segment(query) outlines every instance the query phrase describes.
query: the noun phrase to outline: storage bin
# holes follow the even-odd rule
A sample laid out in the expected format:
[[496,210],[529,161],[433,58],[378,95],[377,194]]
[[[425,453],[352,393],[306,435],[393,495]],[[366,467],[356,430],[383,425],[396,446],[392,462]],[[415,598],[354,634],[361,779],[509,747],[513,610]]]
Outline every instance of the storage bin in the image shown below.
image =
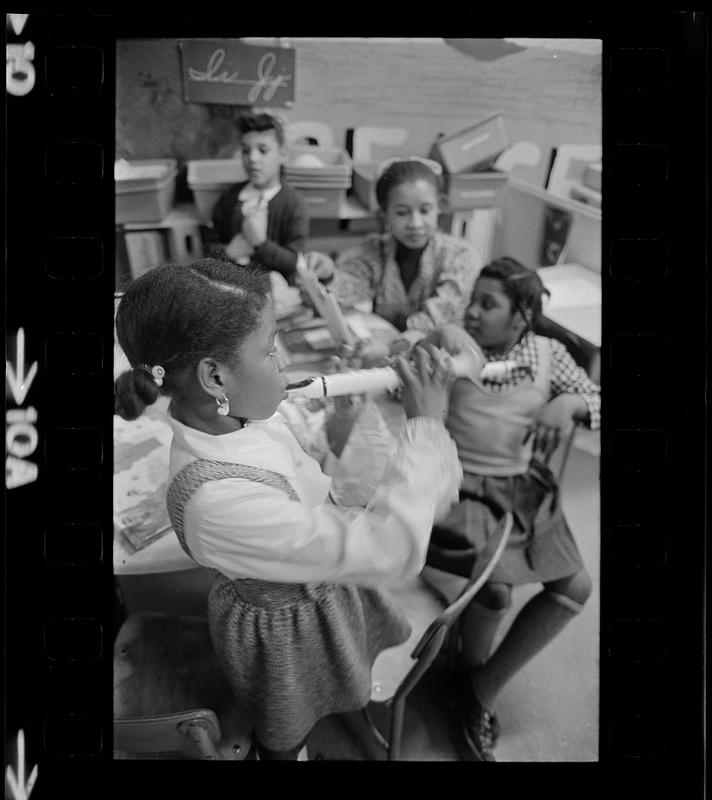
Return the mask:
[[352,184],[355,196],[365,208],[372,212],[378,211],[379,207],[376,199],[375,190],[375,178],[378,165],[376,162],[364,162],[353,164]]
[[508,174],[501,171],[494,170],[485,172],[470,172],[451,174],[446,175],[446,201],[449,209],[464,209],[487,208],[496,206],[499,201],[502,190],[508,179]]
[[430,157],[441,163],[447,173],[456,173],[478,169],[482,170],[491,164],[509,145],[502,112],[499,111],[489,117],[455,134],[438,138],[431,148]]
[[220,197],[230,186],[248,179],[241,159],[200,159],[187,161],[187,183],[193,194],[196,208],[202,224],[209,224],[212,219],[212,212],[215,204]]
[[304,183],[293,187],[300,195],[306,204],[310,218],[339,218],[342,204],[345,200],[346,196],[345,188],[326,188],[320,184],[312,185]]
[[[347,187],[351,185],[352,165],[351,159],[347,152],[341,148],[334,148],[314,146],[300,146],[294,145],[289,147],[287,161],[283,169],[284,177],[291,185],[303,181],[311,182],[325,180],[343,180]],[[309,161],[310,156],[320,160],[324,166],[300,165],[299,160]]]
[[132,222],[160,222],[171,210],[175,194],[175,181],[177,172],[176,159],[154,159],[129,161],[123,159],[115,163],[115,220],[117,224]]

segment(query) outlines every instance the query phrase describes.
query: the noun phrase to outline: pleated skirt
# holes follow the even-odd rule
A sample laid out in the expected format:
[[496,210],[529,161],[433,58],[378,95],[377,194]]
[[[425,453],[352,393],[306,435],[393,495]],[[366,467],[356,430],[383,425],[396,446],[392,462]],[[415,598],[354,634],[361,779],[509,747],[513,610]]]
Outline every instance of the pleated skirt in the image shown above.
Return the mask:
[[465,474],[460,501],[445,518],[433,528],[427,558],[428,565],[469,578],[480,556],[490,558],[492,547],[483,552],[500,525],[504,514],[509,511],[513,512],[514,523],[508,544],[489,580],[513,585],[551,581],[570,576],[584,567],[577,545],[561,508],[559,491],[549,469],[533,461],[527,473],[513,476],[488,476]]
[[232,580],[220,574],[209,595],[209,621],[213,643],[231,686],[241,714],[249,723],[261,743],[272,750],[288,750],[301,744],[319,719],[328,715],[361,709],[368,704],[371,692],[371,668],[376,657],[382,650],[402,643],[410,635],[410,626],[390,594],[381,590],[329,584],[284,584],[251,579]]

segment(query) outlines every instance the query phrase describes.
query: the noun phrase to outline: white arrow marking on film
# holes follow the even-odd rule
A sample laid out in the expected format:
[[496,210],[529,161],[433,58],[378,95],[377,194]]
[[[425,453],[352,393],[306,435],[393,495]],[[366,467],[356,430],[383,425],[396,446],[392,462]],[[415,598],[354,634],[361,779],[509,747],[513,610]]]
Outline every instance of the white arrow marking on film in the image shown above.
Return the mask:
[[12,766],[8,765],[6,771],[6,777],[11,789],[14,800],[28,800],[36,780],[38,769],[37,765],[34,766],[26,783],[25,782],[25,752],[24,733],[21,728],[18,732],[17,743],[18,741],[17,766],[18,773],[16,778]]
[[27,14],[8,14],[13,30],[16,35],[19,35],[22,31],[25,25],[27,19],[29,15]]
[[17,373],[13,368],[12,364],[6,360],[6,377],[7,381],[10,386],[15,402],[18,406],[22,404],[29,390],[31,384],[37,372],[37,362],[33,363],[27,375],[24,374],[25,364],[25,349],[24,330],[20,328],[17,334],[17,349],[16,353]]

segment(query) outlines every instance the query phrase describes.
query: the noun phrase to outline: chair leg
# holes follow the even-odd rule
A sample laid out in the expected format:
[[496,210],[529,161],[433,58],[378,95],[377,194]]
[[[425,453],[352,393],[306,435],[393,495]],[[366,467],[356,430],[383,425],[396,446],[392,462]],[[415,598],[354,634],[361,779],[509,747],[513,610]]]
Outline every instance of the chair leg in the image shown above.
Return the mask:
[[389,750],[389,744],[376,725],[369,711],[368,706],[363,708],[363,715],[367,723],[379,745],[387,751]]
[[454,671],[456,667],[459,648],[460,628],[460,620],[458,617],[451,625],[448,632],[447,653],[447,664],[450,671]]
[[212,740],[205,724],[200,721],[191,721],[178,726],[181,731],[195,746],[202,760],[218,760],[220,757],[214,742]]
[[398,760],[400,757],[403,724],[406,696],[398,696],[394,702],[391,711],[390,741],[388,749],[388,760]]

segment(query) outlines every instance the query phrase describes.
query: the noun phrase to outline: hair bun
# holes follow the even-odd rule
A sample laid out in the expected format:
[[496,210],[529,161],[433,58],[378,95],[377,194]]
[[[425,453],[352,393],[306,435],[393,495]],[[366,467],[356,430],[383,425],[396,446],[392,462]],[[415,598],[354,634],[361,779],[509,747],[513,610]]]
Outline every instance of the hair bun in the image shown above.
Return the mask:
[[441,176],[443,171],[441,164],[434,160],[418,156],[408,156],[406,157],[391,157],[380,162],[377,167],[375,176],[376,180],[390,167],[394,164],[406,162],[418,162],[431,169],[436,176]]

